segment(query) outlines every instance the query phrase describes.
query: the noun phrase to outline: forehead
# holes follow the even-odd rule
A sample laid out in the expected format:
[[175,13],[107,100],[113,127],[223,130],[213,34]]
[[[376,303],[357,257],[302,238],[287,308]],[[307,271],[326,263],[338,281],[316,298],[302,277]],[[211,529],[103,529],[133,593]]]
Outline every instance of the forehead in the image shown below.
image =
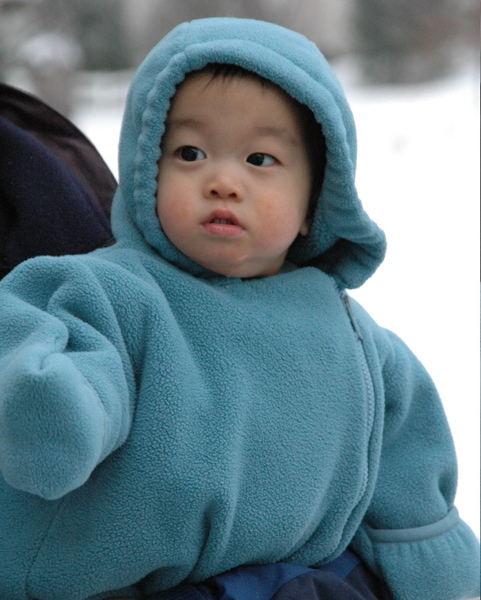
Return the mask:
[[214,77],[209,73],[199,73],[187,77],[179,86],[172,100],[167,120],[168,128],[184,125],[199,125],[203,123],[218,123],[228,121],[231,125],[241,123],[253,125],[269,134],[279,131],[291,131],[296,137],[300,132],[300,120],[291,99],[281,90],[276,87],[264,84],[256,78],[247,76]]

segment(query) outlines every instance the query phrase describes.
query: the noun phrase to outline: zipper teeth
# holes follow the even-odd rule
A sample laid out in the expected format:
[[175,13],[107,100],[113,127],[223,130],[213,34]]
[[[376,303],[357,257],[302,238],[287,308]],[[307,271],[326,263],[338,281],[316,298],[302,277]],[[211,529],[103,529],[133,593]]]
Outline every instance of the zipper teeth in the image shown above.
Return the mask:
[[[365,354],[363,345],[360,339],[358,337],[357,344],[358,352],[361,362],[364,379],[365,383],[368,402],[367,405],[367,434],[368,446],[372,435],[374,422],[375,404],[374,389],[371,375]],[[364,469],[363,480],[359,496],[359,502],[365,494],[368,485],[369,475],[369,461],[367,459],[366,464]]]
[[[340,294],[352,327],[356,335],[356,348],[361,365],[367,398],[367,428],[366,426],[368,445],[372,435],[374,423],[375,409],[375,398],[374,387],[371,374],[365,352],[363,341],[363,337],[355,318],[349,298],[348,294],[343,290],[339,290]],[[362,482],[356,505],[360,502],[366,491],[369,479],[369,461],[367,460],[364,468]]]

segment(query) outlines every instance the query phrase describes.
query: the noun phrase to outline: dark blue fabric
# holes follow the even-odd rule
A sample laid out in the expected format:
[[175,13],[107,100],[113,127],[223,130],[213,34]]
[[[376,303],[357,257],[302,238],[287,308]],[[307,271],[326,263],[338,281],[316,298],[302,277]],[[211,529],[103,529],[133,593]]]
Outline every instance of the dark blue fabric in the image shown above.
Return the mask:
[[357,565],[343,578],[333,572],[336,568],[331,571],[315,569],[294,579],[287,583],[273,596],[271,600],[291,600],[295,599],[304,600],[392,600],[391,596],[382,583],[369,571],[365,565],[357,561]]
[[149,596],[149,600],[289,600],[296,598],[303,600],[381,600],[379,581],[375,578],[353,553],[345,551],[339,558],[319,568],[313,569],[297,565],[282,563],[260,566],[252,566],[240,567],[196,585],[180,585],[175,588]]
[[303,574],[309,572],[309,568],[283,563],[269,565],[241,567],[222,575],[210,579],[203,585],[197,586],[204,594],[205,598],[209,600],[237,600],[241,599],[271,600],[279,589],[288,582]]
[[302,566],[283,563],[263,566],[250,566],[240,567],[228,572],[209,579],[204,583],[193,586],[189,585],[180,585],[173,589],[153,595],[149,600],[233,600],[255,598],[255,600],[271,600],[280,587],[294,578],[311,570]]
[[360,559],[354,554],[347,549],[343,554],[333,561],[317,568],[320,571],[332,573],[341,579],[345,579],[360,563]]
[[10,269],[26,259],[39,255],[60,255],[87,252],[105,244],[112,236],[109,223],[99,206],[76,176],[41,142],[7,119],[0,117],[0,201],[4,218],[9,218],[4,247],[6,267]]

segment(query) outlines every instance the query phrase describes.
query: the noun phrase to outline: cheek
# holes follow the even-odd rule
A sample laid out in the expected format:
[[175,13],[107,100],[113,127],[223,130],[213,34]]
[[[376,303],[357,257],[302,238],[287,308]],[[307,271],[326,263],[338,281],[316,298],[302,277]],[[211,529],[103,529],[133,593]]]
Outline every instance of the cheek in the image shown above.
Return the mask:
[[177,232],[182,233],[184,225],[188,222],[189,214],[193,211],[188,201],[189,196],[186,190],[180,184],[170,185],[168,181],[158,187],[157,196],[157,215],[164,231],[170,237],[171,232]]
[[300,227],[305,218],[304,211],[299,209],[291,197],[286,198],[283,194],[281,197],[277,197],[259,198],[259,221],[263,239],[266,245],[283,247],[288,246],[295,240],[299,232]]

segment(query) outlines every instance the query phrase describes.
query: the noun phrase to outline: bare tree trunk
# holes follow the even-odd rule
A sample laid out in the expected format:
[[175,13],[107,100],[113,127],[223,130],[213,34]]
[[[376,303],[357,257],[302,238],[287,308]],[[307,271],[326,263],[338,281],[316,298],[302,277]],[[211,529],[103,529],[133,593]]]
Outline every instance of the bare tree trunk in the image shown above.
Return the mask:
[[356,19],[360,52],[364,74],[368,80],[379,83],[405,83],[421,81],[438,77],[446,72],[449,67],[450,43],[453,39],[456,8],[455,0],[397,0],[393,3],[382,0],[356,0]]

